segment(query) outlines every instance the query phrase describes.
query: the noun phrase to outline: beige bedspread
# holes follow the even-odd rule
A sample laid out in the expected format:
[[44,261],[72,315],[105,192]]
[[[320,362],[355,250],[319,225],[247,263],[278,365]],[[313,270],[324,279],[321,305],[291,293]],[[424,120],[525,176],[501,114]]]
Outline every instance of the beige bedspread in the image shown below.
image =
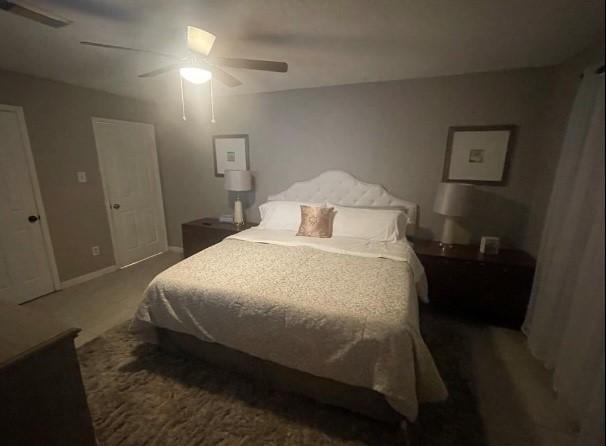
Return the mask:
[[153,342],[153,325],[187,334],[315,375],[375,390],[385,395],[392,406],[410,420],[416,419],[419,402],[443,400],[448,394],[419,331],[417,300],[411,265],[408,261],[332,252],[308,246],[295,246],[228,239],[181,262],[157,276],[150,284],[133,322],[133,328],[147,340]]

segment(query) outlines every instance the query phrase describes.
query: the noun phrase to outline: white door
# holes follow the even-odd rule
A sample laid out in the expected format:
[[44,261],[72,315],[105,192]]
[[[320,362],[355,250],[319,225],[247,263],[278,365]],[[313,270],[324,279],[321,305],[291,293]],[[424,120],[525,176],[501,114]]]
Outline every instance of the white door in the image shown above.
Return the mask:
[[167,246],[164,213],[153,126],[149,124],[93,118],[93,126],[108,209],[114,249],[117,265],[122,267],[167,250]]
[[42,207],[23,114],[20,108],[16,107],[0,105],[0,299],[20,303],[51,292],[55,289],[54,277],[56,273],[48,231],[42,220],[45,216]]

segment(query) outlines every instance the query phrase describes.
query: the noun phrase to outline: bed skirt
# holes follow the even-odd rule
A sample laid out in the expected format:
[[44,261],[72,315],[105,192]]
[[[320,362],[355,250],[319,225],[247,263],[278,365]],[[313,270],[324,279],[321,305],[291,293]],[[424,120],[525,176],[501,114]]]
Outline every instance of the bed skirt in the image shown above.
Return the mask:
[[252,356],[242,352],[228,348],[219,344],[206,342],[190,335],[156,327],[158,345],[163,349],[170,352],[186,354],[203,360],[211,364],[237,372],[251,377],[278,390],[298,394],[322,403],[346,409],[379,421],[391,423],[400,423],[406,420],[388,404],[383,395],[373,390],[341,383],[330,379],[319,377]]

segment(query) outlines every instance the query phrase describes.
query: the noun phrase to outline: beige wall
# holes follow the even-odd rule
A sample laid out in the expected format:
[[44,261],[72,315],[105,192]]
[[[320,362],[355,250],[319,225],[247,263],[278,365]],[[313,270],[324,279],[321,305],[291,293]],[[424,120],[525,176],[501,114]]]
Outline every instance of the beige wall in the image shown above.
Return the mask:
[[[221,178],[213,177],[212,134],[246,133],[250,134],[251,166],[256,176],[256,191],[250,195],[250,219],[258,219],[257,207],[269,194],[281,191],[295,181],[308,179],[331,167],[346,170],[365,181],[381,183],[394,194],[421,204],[420,235],[429,238],[439,233],[443,219],[432,212],[433,196],[441,177],[449,125],[518,124],[519,136],[513,155],[509,182],[505,187],[482,187],[470,225],[476,238],[482,234],[499,235],[512,244],[536,253],[563,133],[581,67],[603,54],[603,47],[591,49],[559,67],[353,85],[217,98],[217,124],[208,123],[208,87],[186,87],[188,121],[182,121],[178,98],[168,98],[162,107],[110,94],[13,73],[0,71],[0,103],[22,106],[25,113],[61,279],[65,280],[112,265],[114,261],[90,117],[95,116],[155,123],[169,245],[181,245],[181,223],[203,216],[214,216],[231,209]],[[90,182],[80,185],[76,180],[76,171],[86,170]],[[101,246],[101,255],[93,258],[90,247]]]
[[295,181],[311,178],[326,169],[335,168],[346,170],[364,181],[381,183],[397,196],[420,203],[421,237],[432,237],[439,233],[443,219],[432,212],[434,194],[441,179],[448,127],[455,125],[515,124],[519,126],[518,140],[513,155],[509,182],[505,187],[481,187],[471,226],[476,238],[483,234],[501,236],[517,246],[525,246],[525,237],[537,172],[541,167],[542,116],[548,103],[555,72],[553,68],[543,68],[404,81],[363,84],[217,98],[217,123],[211,126],[205,113],[208,106],[207,87],[188,91],[190,116],[187,122],[180,121],[180,110],[166,109],[158,135],[166,201],[170,245],[180,244],[180,223],[192,218],[217,215],[230,209],[221,179],[213,177],[212,134],[246,133],[250,136],[251,167],[256,177],[256,188],[250,213],[251,220],[258,218],[256,206],[264,201],[268,194],[279,192]]
[[[91,122],[92,116],[138,121],[150,122],[150,107],[145,103],[93,90],[8,72],[0,71],[0,103],[23,107],[54,249],[60,277],[64,281],[114,264],[113,253]],[[87,171],[88,183],[77,183],[76,171]],[[91,246],[99,246],[102,254],[93,258],[91,254]]]

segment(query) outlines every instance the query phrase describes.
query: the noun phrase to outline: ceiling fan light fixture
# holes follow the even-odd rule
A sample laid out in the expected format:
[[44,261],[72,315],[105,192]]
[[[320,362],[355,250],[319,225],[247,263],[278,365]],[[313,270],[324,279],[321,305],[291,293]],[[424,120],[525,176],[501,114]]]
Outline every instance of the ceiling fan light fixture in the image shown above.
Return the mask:
[[209,71],[201,68],[193,67],[182,67],[179,71],[181,77],[191,83],[196,84],[201,84],[209,81],[212,77],[212,73]]

